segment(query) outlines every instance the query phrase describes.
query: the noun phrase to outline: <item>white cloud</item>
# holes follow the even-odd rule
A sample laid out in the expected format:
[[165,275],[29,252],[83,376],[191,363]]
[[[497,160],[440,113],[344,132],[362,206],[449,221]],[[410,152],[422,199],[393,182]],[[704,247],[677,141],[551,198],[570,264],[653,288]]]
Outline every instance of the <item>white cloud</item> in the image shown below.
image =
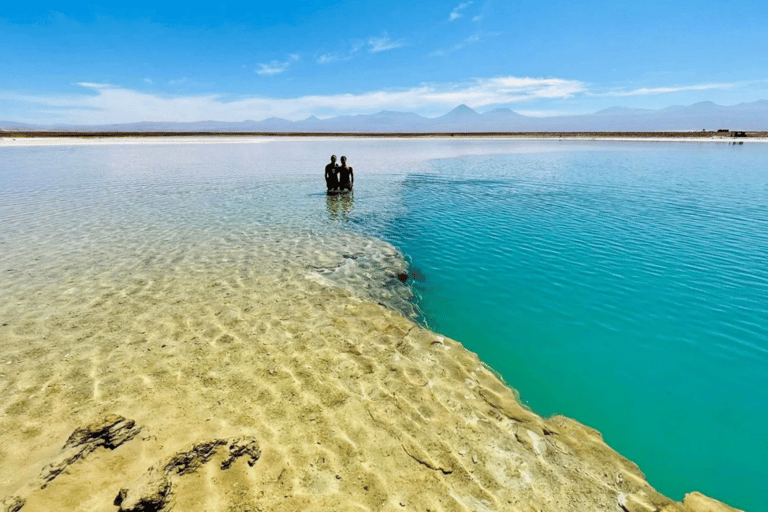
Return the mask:
[[153,80],[149,78],[144,78],[143,81],[144,82],[148,84],[153,84]]
[[339,60],[339,56],[335,54],[322,54],[324,55],[320,55],[317,59],[317,63],[322,64],[330,63]]
[[473,23],[474,22],[478,22],[482,20],[483,18],[483,16],[481,15],[477,15],[472,18]]
[[377,53],[401,47],[406,45],[405,40],[391,40],[386,34],[381,37],[372,36],[366,40],[355,40],[351,41],[349,50],[345,52],[324,53],[315,59],[318,64],[327,64],[339,61],[346,61],[354,58],[355,54],[363,48],[367,47],[369,53]]
[[663,94],[676,92],[701,90],[722,89],[731,88],[736,86],[736,84],[726,83],[722,83],[720,84],[704,84],[675,87],[642,88],[628,91],[612,91],[605,93],[608,96],[631,96],[644,95]]
[[405,44],[403,40],[394,41],[385,35],[386,36],[380,37],[370,37],[367,42],[369,46],[369,53],[376,53],[393,49],[401,47]]
[[270,76],[282,73],[288,69],[292,62],[299,60],[299,55],[295,54],[289,55],[289,60],[281,62],[274,60],[268,63],[260,63],[259,68],[256,72],[256,74]]
[[[315,61],[319,64],[326,64],[338,61],[346,61],[352,59],[358,51],[369,45],[371,46],[370,52],[382,51],[401,46],[405,43],[399,41],[394,43],[390,42],[390,44],[395,44],[395,46],[386,47],[386,43],[389,39],[385,36],[381,38],[372,38],[368,41],[362,40],[354,40],[350,41],[350,47],[348,51],[344,52],[340,52],[326,53],[319,56]],[[382,46],[381,49],[375,46],[378,42]]]
[[465,9],[474,2],[470,1],[468,2],[462,3],[455,7],[451,12],[449,16],[449,21],[454,21],[464,16],[462,12]]
[[462,83],[423,84],[412,88],[392,90],[376,90],[359,94],[312,95],[290,98],[277,98],[258,96],[229,100],[218,94],[190,96],[168,96],[148,93],[105,84],[81,83],[90,92],[76,95],[44,96],[0,95],[0,100],[4,99],[31,104],[47,117],[40,122],[82,124],[105,124],[144,121],[196,121],[212,119],[222,121],[241,121],[245,119],[262,119],[274,116],[296,120],[319,114],[326,116],[334,115],[368,113],[384,110],[403,110],[421,112],[446,110],[463,103],[474,108],[533,100],[568,98],[587,91],[587,85],[580,81],[552,78],[495,77]]
[[350,55],[355,53],[363,48],[366,44],[366,42],[362,40],[355,40],[351,42],[352,46],[352,47],[350,51]]
[[112,87],[110,84],[97,83],[89,82],[78,82],[77,85],[88,88],[99,89],[106,89]]
[[269,76],[282,73],[290,66],[290,62],[284,62],[272,61],[267,64],[261,63],[259,64],[260,68],[256,72],[256,74]]

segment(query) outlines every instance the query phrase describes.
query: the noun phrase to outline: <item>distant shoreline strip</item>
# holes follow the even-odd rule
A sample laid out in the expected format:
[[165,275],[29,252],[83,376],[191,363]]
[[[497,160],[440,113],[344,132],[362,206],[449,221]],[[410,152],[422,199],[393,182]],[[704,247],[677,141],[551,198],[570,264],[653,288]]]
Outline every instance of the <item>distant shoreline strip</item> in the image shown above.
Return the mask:
[[172,132],[168,131],[154,132],[96,131],[92,132],[80,131],[0,131],[0,138],[133,138],[162,137],[322,137],[333,138],[337,137],[354,138],[448,138],[452,137],[465,138],[530,138],[553,139],[569,138],[586,139],[602,138],[635,139],[713,139],[720,140],[763,139],[768,138],[768,131],[730,132],[705,131],[699,132],[424,132],[399,132],[393,133],[371,132],[206,132]]

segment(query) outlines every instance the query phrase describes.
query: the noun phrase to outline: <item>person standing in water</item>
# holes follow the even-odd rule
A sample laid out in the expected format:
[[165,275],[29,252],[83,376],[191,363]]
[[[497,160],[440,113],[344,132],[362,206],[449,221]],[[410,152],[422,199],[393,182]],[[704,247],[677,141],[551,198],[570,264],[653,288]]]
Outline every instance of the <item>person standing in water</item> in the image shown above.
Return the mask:
[[[336,155],[332,155],[330,158],[330,163],[326,165],[325,170],[325,178],[328,191],[333,190],[339,187],[339,183],[337,175],[337,171],[339,166],[336,163]],[[344,157],[341,158],[344,160]]]
[[346,165],[346,157],[342,155],[341,160],[341,164],[338,168],[338,174],[339,188],[342,190],[352,190],[353,186],[354,180],[353,168]]

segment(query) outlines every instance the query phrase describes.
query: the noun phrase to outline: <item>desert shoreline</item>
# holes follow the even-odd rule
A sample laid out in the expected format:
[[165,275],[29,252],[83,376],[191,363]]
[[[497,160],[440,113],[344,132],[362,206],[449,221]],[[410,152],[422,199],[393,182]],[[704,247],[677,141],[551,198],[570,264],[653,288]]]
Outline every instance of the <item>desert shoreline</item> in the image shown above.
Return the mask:
[[165,143],[245,143],[266,142],[272,140],[373,139],[437,139],[543,141],[615,141],[638,142],[668,142],[757,143],[768,143],[768,131],[758,132],[744,132],[739,136],[717,132],[459,132],[412,133],[294,132],[59,132],[0,132],[0,147],[58,145]]

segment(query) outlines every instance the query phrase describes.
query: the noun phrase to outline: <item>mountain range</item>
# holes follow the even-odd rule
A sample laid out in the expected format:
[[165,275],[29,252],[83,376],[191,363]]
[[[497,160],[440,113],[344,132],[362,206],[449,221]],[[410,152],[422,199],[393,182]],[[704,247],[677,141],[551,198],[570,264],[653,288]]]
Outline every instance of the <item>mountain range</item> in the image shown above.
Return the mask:
[[7,131],[189,132],[356,133],[443,133],[504,132],[620,132],[713,131],[720,129],[746,131],[768,131],[768,99],[724,107],[711,102],[702,102],[687,106],[672,106],[659,110],[612,107],[591,114],[538,117],[525,116],[506,108],[500,108],[480,113],[462,104],[442,116],[431,118],[408,112],[384,111],[373,114],[349,115],[322,119],[312,116],[304,120],[294,121],[274,117],[258,121],[248,120],[240,122],[207,121],[189,122],[144,122],[104,125],[35,125],[0,120],[0,130]]

